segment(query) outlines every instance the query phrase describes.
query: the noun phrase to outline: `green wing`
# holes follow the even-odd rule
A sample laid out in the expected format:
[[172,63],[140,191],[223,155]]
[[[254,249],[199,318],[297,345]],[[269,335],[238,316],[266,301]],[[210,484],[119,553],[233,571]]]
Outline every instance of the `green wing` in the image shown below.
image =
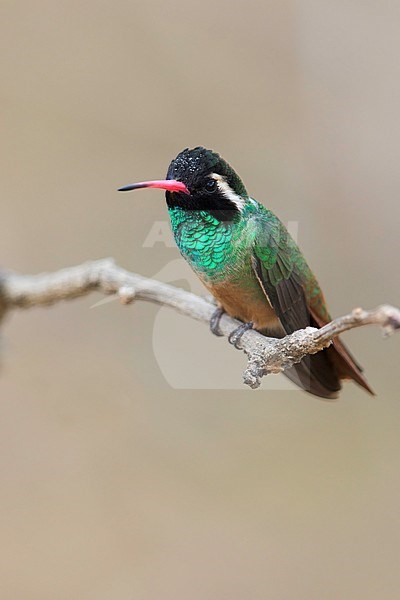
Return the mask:
[[[264,292],[280,321],[284,330],[288,334],[308,326],[321,327],[331,320],[321,289],[296,244],[278,218],[267,210],[258,223],[257,233],[254,243],[252,259],[253,269]],[[341,387],[340,379],[352,379],[373,395],[374,393],[362,373],[362,369],[339,338],[335,338],[332,346],[313,355],[305,357],[301,362],[284,372],[288,377],[304,389],[316,395],[327,398],[336,398]]]
[[[267,213],[268,217],[263,219],[258,225],[258,233],[254,243],[252,259],[252,266],[262,289],[280,321],[284,330],[288,334],[311,325],[316,326],[310,308],[314,304],[319,307],[319,313],[325,310],[322,293],[300,251],[282,223],[271,213]],[[341,387],[340,381],[327,353],[323,351],[314,355],[306,357],[292,368],[285,371],[286,375],[304,389],[318,396],[328,398],[335,398]]]
[[310,325],[311,317],[309,306],[309,286],[307,281],[310,277],[310,271],[297,246],[282,223],[275,216],[259,223],[258,232],[254,245],[252,263],[259,282],[279,318],[284,329],[287,334]]

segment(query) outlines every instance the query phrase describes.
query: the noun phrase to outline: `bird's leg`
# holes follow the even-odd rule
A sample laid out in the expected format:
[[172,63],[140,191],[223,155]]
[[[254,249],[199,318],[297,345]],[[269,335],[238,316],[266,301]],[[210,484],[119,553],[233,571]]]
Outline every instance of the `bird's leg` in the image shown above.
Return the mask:
[[238,327],[233,331],[231,333],[228,338],[228,342],[232,344],[236,349],[240,349],[238,345],[241,339],[241,338],[245,332],[253,328],[253,322],[246,322],[248,323],[244,323]]
[[219,308],[216,308],[211,317],[210,322],[210,329],[213,334],[220,337],[223,335],[220,331],[219,326],[220,320],[225,311],[222,307],[217,307]]

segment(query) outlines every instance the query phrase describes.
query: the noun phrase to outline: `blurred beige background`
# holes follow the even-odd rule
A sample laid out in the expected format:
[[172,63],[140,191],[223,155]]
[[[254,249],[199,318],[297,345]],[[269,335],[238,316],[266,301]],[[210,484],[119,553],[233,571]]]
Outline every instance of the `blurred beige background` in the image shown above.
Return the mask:
[[[349,383],[338,403],[325,403],[296,390],[278,391],[279,378],[256,393],[241,388],[242,356],[198,324],[145,303],[123,308],[116,301],[91,310],[99,295],[51,308],[13,314],[3,331],[0,413],[0,596],[2,600],[178,600],[277,600],[398,599],[400,582],[400,466],[399,339],[384,340],[372,327],[345,336],[378,394],[376,400]],[[323,285],[334,316],[359,305],[371,307],[383,302],[399,303],[400,10],[398,2],[230,1],[69,2],[4,0],[0,3],[1,163],[2,232],[0,242],[2,266],[29,274],[112,255],[122,266],[149,276],[162,275],[188,287],[177,250],[161,244],[142,247],[154,223],[167,219],[162,192],[117,195],[116,188],[131,181],[164,176],[169,161],[183,148],[200,144],[216,149],[237,168],[251,193],[288,221],[298,222],[299,242]],[[199,390],[202,380],[219,381],[223,390]],[[172,389],[171,378],[175,381],[195,390]]]

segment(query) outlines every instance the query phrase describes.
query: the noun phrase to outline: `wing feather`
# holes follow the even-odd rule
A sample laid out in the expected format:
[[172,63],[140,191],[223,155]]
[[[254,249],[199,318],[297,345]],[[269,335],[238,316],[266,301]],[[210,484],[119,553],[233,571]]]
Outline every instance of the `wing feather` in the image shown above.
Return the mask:
[[[255,241],[252,262],[253,269],[268,300],[274,309],[280,321],[285,332],[288,334],[311,325],[312,319],[308,303],[305,283],[300,271],[299,266],[307,267],[297,247],[282,224],[278,220],[271,227],[264,225],[261,234]],[[306,358],[284,373],[304,389],[316,395],[329,399],[337,397],[338,392],[341,388],[340,380],[326,350]]]

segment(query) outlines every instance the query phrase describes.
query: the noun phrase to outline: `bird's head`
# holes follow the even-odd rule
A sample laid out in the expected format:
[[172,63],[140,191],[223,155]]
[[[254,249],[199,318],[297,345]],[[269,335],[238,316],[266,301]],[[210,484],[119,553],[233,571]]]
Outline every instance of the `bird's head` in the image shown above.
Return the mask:
[[199,146],[193,149],[186,149],[179,153],[169,166],[166,179],[153,181],[142,182],[122,187],[119,191],[126,191],[149,187],[165,189],[168,208],[178,207],[184,210],[193,211],[207,211],[221,221],[231,221],[237,219],[241,214],[248,200],[248,194],[240,178],[225,160],[216,153]]

